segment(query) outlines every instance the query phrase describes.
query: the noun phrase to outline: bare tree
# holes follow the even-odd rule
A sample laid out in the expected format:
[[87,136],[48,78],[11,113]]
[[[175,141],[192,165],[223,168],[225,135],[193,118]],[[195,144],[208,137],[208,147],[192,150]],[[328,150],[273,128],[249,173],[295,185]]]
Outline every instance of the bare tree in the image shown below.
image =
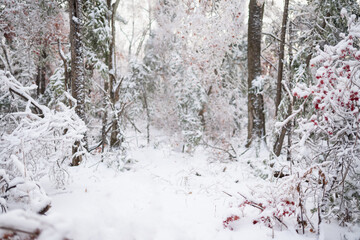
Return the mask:
[[[277,91],[275,105],[275,116],[278,116],[279,106],[281,101],[282,89],[283,72],[284,66],[285,44],[286,38],[285,40],[287,28],[286,30],[288,17],[289,1],[290,0],[285,0],[283,15],[282,21],[281,32],[280,41],[278,66],[277,85]],[[287,129],[290,127],[290,122],[289,124],[282,128],[281,131],[280,135],[277,136],[276,139],[274,146],[274,152],[276,156],[280,155],[284,140]],[[291,114],[292,108],[292,103],[289,103],[288,110],[288,115]]]
[[[70,31],[71,57],[71,83],[72,97],[77,100],[77,104],[75,110],[78,116],[84,121],[85,119],[85,114],[84,103],[85,99],[84,82],[84,76],[83,53],[82,30],[82,0],[69,0]],[[73,147],[73,155],[72,166],[78,166],[82,159],[82,156],[78,154],[80,143],[78,140]]]
[[[116,83],[116,62],[115,49],[116,31],[115,24],[116,16],[116,12],[120,2],[120,0],[116,0],[116,2],[112,4],[112,0],[107,0],[107,4],[110,15],[109,17],[109,21],[111,32],[109,51],[107,62],[108,67],[109,71],[109,85],[105,84],[105,91],[109,92],[111,106],[114,110],[115,105],[118,100],[119,96],[118,92],[120,83],[118,87],[114,87]],[[121,142],[118,136],[119,132],[118,121],[118,117],[116,111],[113,111],[114,115],[112,118],[111,128],[110,143],[110,147],[120,146]]]
[[250,0],[249,7],[248,37],[248,50],[247,54],[248,58],[248,135],[246,147],[249,147],[255,138],[262,139],[265,135],[265,124],[264,103],[262,93],[257,89],[253,85],[253,81],[260,77],[261,73],[261,63],[260,59],[261,55],[261,37],[264,7],[264,3],[260,3],[260,1],[254,0]]
[[285,0],[283,15],[281,29],[280,43],[279,52],[278,66],[277,83],[277,89],[275,105],[275,116],[279,115],[278,114],[278,109],[281,101],[282,89],[283,72],[284,60],[285,45],[286,29],[288,17],[289,1],[290,0]]

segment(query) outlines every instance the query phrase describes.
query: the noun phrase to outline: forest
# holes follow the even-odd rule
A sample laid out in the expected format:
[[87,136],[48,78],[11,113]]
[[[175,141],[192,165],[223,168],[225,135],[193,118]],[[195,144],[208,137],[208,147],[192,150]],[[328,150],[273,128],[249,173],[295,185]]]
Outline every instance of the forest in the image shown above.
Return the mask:
[[238,239],[271,240],[360,240],[360,144],[358,140],[360,132],[360,3],[356,0],[0,0],[0,240],[119,240],[223,240]]

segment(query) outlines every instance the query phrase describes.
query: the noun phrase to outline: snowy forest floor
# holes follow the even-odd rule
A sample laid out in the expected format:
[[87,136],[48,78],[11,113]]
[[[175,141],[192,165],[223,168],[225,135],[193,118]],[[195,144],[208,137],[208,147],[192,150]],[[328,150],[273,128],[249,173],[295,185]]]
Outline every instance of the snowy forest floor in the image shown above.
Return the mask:
[[[47,214],[50,218],[63,219],[64,228],[70,229],[68,236],[72,239],[98,239],[149,240],[204,240],[219,239],[223,240],[232,239],[261,240],[272,239],[272,230],[263,225],[252,223],[253,218],[240,212],[237,206],[243,199],[237,192],[247,193],[263,180],[252,175],[246,159],[242,162],[221,162],[210,157],[204,149],[199,149],[192,155],[173,151],[169,146],[159,146],[158,148],[150,147],[134,147],[129,153],[134,162],[129,170],[119,172],[107,167],[105,163],[99,163],[100,155],[94,155],[87,159],[81,166],[70,169],[71,181],[65,190],[55,189],[47,178],[43,178],[41,183],[52,200],[52,207]],[[297,234],[292,228],[274,232],[275,239],[288,240],[322,239],[326,240],[339,239],[340,235],[333,231],[326,231],[320,237],[314,234],[306,236]],[[241,218],[233,224],[233,231],[223,226],[223,220],[234,214],[238,214]]]

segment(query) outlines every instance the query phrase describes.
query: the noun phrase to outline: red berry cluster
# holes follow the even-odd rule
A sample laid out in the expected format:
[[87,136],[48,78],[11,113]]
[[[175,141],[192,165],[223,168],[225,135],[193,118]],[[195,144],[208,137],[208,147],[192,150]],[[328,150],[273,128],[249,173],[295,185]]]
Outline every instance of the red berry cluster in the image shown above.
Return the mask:
[[285,200],[281,200],[280,207],[281,205],[281,210],[277,209],[273,214],[275,214],[273,215],[279,218],[288,217],[294,214],[295,214],[295,202],[293,201]]
[[239,220],[240,218],[240,217],[236,215],[233,215],[229,217],[224,221],[223,222],[223,227],[226,228],[230,229],[231,231],[234,230],[232,226],[230,225],[234,222]]
[[[358,89],[353,89],[357,86],[349,82],[357,79],[352,79],[352,73],[360,64],[360,52],[353,45],[353,36],[349,35],[344,41],[335,48],[325,49],[319,57],[311,65],[311,67],[315,67],[316,62],[319,66],[316,76],[317,83],[312,89],[313,100],[312,102],[315,109],[320,112],[323,116],[320,120],[325,120],[323,123],[327,125],[331,124],[328,119],[334,114],[340,115],[344,118],[344,113],[349,113],[354,114],[359,102]],[[315,125],[321,124],[313,118],[309,120]],[[334,134],[330,128],[329,135]],[[299,96],[295,91],[294,96]]]
[[[239,208],[243,208],[249,206],[254,207],[260,210],[260,214],[264,213],[265,208],[271,209],[270,215],[265,215],[258,217],[260,218],[253,219],[252,223],[255,224],[261,223],[269,228],[273,228],[273,224],[275,219],[281,221],[285,217],[290,217],[295,215],[296,209],[295,202],[287,199],[282,199],[278,202],[267,201],[267,204],[261,203],[257,203],[253,201],[250,201],[246,199],[246,200],[242,202],[239,206]],[[223,223],[224,228],[228,228],[233,231],[233,227],[230,224],[240,219],[237,215],[232,215],[226,219]]]
[[260,222],[261,222],[267,227],[271,228],[273,227],[271,219],[269,216],[263,216],[258,219],[256,220],[253,220],[253,223],[254,225]]

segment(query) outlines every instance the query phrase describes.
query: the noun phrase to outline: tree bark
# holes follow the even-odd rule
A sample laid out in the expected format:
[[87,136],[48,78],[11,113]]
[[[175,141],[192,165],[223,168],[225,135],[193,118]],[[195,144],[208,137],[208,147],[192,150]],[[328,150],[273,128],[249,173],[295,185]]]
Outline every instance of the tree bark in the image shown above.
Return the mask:
[[[70,29],[71,58],[71,83],[72,97],[77,100],[77,104],[75,107],[75,111],[80,118],[85,122],[85,113],[84,104],[85,100],[84,77],[83,50],[82,33],[82,0],[69,0]],[[78,153],[80,145],[80,141],[76,141],[73,147],[73,154],[72,165],[75,166],[79,165],[83,157]]]
[[37,89],[37,95],[38,97],[43,94],[45,93],[46,85],[46,70],[45,61],[44,61],[47,57],[47,55],[45,49],[42,49],[39,58],[39,64],[37,68],[37,72],[36,83],[38,88]]
[[[116,64],[115,47],[116,33],[115,22],[116,12],[120,2],[120,0],[116,0],[116,2],[111,5],[111,0],[107,0],[108,9],[111,14],[109,21],[111,32],[111,36],[109,48],[109,53],[107,62],[109,71],[109,93],[110,97],[111,107],[115,110],[115,105],[118,100],[116,96],[118,96],[116,92],[118,88],[115,91],[114,86],[116,82]],[[115,147],[119,147],[121,145],[122,137],[119,137],[120,129],[119,131],[118,117],[116,111],[112,111],[114,114],[112,118],[112,123],[110,139],[110,146],[111,148]]]
[[[274,145],[274,150],[273,150],[276,156],[279,156],[281,152],[282,147],[284,142],[285,137],[287,132],[291,131],[291,121],[289,121],[289,123],[285,125],[285,126],[281,128],[281,131],[279,137],[278,135]],[[288,112],[287,117],[289,117],[291,115],[292,111],[292,103],[289,103],[288,108]],[[289,139],[288,144],[291,145],[291,140],[290,141]],[[290,136],[291,139],[291,133],[288,137]]]
[[[273,150],[276,156],[280,156],[286,133],[288,134],[288,145],[287,158],[290,162],[291,158],[291,154],[290,149],[292,142],[291,137],[292,139],[292,121],[288,121],[290,122],[283,127],[282,127],[280,135],[277,136],[274,146]],[[292,59],[293,61],[292,45],[291,32],[291,25],[290,23],[289,30],[289,73],[290,71],[289,78],[289,83],[291,83],[293,74]],[[292,114],[293,108],[293,104],[294,104],[292,99],[289,99],[289,102],[286,119]]]
[[286,28],[288,17],[289,0],[285,0],[283,15],[282,21],[280,41],[279,56],[278,66],[277,83],[277,89],[275,105],[275,116],[278,116],[278,110],[281,101],[282,89],[283,72],[284,60],[285,42],[286,32]]
[[248,59],[248,134],[246,147],[250,147],[251,144],[254,138],[262,139],[265,135],[265,123],[264,106],[262,93],[257,92],[253,87],[253,80],[257,79],[261,74],[261,63],[260,59],[261,55],[261,38],[263,14],[264,10],[264,4],[257,3],[257,0],[250,0],[249,7],[248,39],[248,49],[247,53]]
[[148,98],[146,88],[147,87],[143,86],[143,102],[146,113],[147,121],[146,128],[147,134],[146,139],[147,137],[147,143],[149,146],[150,142],[150,121],[151,123],[150,111],[148,103]]
[[[289,28],[289,47],[290,45],[289,52],[289,70],[290,74],[289,81],[290,84],[293,80],[294,71],[293,73],[293,71],[294,69],[292,64],[293,60],[293,52],[292,45],[293,41],[292,36],[293,36],[292,31],[292,25],[290,21]],[[290,121],[287,128],[288,130],[287,136],[288,140],[287,157],[287,161],[291,162],[290,163],[290,172],[292,175],[292,158],[291,154],[292,140],[292,133],[294,124],[294,120]],[[292,115],[294,102],[293,99],[290,103],[290,105],[288,111],[289,117],[291,113]]]

